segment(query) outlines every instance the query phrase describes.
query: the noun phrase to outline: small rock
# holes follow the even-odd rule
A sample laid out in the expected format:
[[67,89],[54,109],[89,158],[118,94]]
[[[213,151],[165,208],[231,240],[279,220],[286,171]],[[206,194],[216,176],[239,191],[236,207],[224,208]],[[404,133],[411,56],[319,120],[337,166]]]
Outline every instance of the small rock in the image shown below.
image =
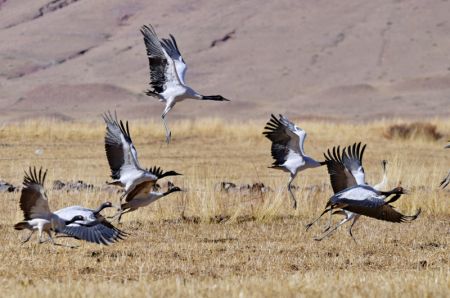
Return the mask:
[[269,192],[273,190],[269,187],[267,187],[262,183],[245,184],[238,187],[235,183],[229,182],[222,182],[216,186],[216,190],[227,192],[237,191],[241,192],[252,193],[260,193]]
[[0,181],[0,192],[13,192],[17,190],[19,189],[13,186],[13,185],[9,183],[4,181]]
[[235,184],[231,182],[222,182],[219,184],[219,188],[221,192],[222,191],[228,192],[232,190],[235,190],[236,188],[236,184]]
[[55,180],[53,183],[53,189],[56,190],[68,190],[66,191],[73,190],[79,191],[82,190],[91,190],[95,187],[91,184],[87,184],[81,180],[74,182],[68,181],[70,182],[64,182],[60,180]]
[[64,188],[65,187],[65,183],[59,180],[55,180],[53,183],[53,190],[60,190]]

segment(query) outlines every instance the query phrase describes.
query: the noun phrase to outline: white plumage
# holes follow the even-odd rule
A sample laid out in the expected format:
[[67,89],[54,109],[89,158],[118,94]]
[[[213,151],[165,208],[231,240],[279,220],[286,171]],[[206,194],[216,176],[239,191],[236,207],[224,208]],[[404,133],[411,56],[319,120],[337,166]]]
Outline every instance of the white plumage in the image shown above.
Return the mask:
[[291,188],[291,184],[298,172],[310,168],[318,167],[325,164],[325,162],[319,162],[306,155],[304,149],[304,143],[307,136],[306,132],[297,126],[281,114],[278,119],[272,114],[270,119],[265,126],[263,134],[272,142],[271,151],[272,156],[275,160],[271,168],[283,170],[290,173],[290,178],[288,184],[288,190],[291,196],[293,208],[297,208],[297,202]]
[[56,215],[63,219],[71,218],[75,214],[81,215],[84,220],[78,220],[65,226],[60,232],[78,239],[94,243],[107,245],[123,239],[126,235],[126,233],[116,228],[99,213],[104,209],[112,206],[111,202],[105,202],[96,209],[91,209],[80,206],[71,206],[55,211]]
[[210,100],[219,101],[230,101],[220,95],[203,96],[185,84],[185,75],[187,70],[187,66],[178,48],[175,38],[171,34],[169,39],[164,38],[160,40],[152,26],[148,25],[141,28],[141,33],[143,34],[150,68],[150,85],[152,89],[147,91],[147,95],[156,97],[167,104],[162,114],[162,118],[166,132],[166,142],[169,143],[171,138],[171,133],[166,122],[166,116],[176,103],[188,99]]

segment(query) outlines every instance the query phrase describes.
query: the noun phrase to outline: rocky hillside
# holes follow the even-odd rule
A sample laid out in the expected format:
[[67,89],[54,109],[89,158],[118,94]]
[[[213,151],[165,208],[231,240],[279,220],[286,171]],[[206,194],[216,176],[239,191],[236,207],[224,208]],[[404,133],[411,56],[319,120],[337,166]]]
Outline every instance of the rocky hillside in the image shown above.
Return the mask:
[[272,1],[166,0],[162,1],[128,0],[40,0],[26,1],[0,0],[0,122],[46,116],[69,120],[98,118],[104,110],[117,110],[122,117],[133,118],[159,117],[164,107],[157,100],[143,95],[148,83],[148,64],[139,28],[144,24],[153,24],[161,37],[173,34],[189,67],[187,78],[189,84],[203,94],[221,94],[231,99],[230,103],[206,102],[182,102],[171,113],[170,118],[221,117],[242,119],[249,118],[267,118],[270,113],[287,113],[291,117],[362,120],[386,117],[413,117],[450,116],[450,1],[395,0],[373,1],[302,1],[290,0]]

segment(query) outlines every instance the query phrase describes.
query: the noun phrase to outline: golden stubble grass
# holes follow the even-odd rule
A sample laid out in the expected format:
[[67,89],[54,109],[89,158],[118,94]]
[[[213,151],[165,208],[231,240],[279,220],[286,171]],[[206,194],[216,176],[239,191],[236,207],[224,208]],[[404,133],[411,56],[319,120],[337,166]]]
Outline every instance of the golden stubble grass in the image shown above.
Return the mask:
[[[320,233],[325,220],[306,233],[303,225],[319,214],[332,193],[325,168],[312,169],[299,174],[295,182],[299,210],[292,211],[286,189],[287,177],[286,173],[266,168],[271,164],[270,143],[261,134],[265,121],[227,123],[216,118],[172,123],[173,140],[168,147],[164,142],[162,124],[158,122],[130,121],[130,129],[142,165],[149,167],[154,165],[184,173],[170,180],[186,191],[165,198],[146,208],[124,216],[120,228],[130,233],[126,240],[107,247],[59,238],[59,242],[81,245],[75,250],[45,244],[37,245],[35,239],[21,246],[20,239],[26,235],[12,229],[13,224],[23,218],[18,203],[20,193],[1,193],[2,206],[0,220],[0,274],[2,294],[6,296],[129,296],[214,296],[221,295],[244,296],[372,296],[445,297],[449,295],[449,233],[450,213],[449,192],[438,188],[439,182],[450,168],[450,150],[442,149],[449,137],[450,121],[430,120],[444,136],[440,141],[431,141],[420,137],[408,140],[384,139],[383,134],[388,126],[402,121],[382,121],[366,124],[314,122],[297,122],[309,133],[305,146],[308,155],[322,160],[322,152],[335,145],[347,145],[359,140],[368,144],[363,160],[370,184],[381,180],[381,159],[388,160],[388,188],[401,184],[411,192],[395,204],[402,213],[413,213],[418,207],[423,210],[418,220],[410,224],[391,224],[365,218],[360,220],[353,232],[359,243],[354,243],[348,235],[346,225],[331,237],[317,243],[312,238]],[[46,184],[52,209],[75,204],[94,207],[106,200],[117,202],[120,195],[100,190],[110,176],[103,146],[104,127],[101,122],[72,123],[40,120],[0,126],[1,179],[20,186],[24,171],[31,165],[50,169]],[[68,192],[51,190],[52,182],[56,180],[82,180],[95,186],[93,190]],[[244,191],[220,192],[220,183],[225,181],[240,185],[262,183],[271,190],[264,193]],[[44,151],[42,155],[34,154],[37,149]]]

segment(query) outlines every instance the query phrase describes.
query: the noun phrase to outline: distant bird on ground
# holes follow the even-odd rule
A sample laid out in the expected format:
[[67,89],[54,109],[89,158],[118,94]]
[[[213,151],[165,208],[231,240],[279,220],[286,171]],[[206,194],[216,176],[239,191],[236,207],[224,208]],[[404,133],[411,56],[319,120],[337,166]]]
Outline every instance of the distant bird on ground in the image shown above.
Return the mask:
[[55,243],[51,235],[51,231],[58,232],[62,232],[66,226],[78,220],[84,220],[82,215],[73,213],[69,218],[61,218],[56,214],[51,212],[48,203],[48,201],[44,186],[47,171],[43,172],[41,167],[38,173],[35,167],[32,170],[31,166],[28,173],[26,172],[24,177],[23,186],[20,199],[20,207],[24,214],[24,221],[18,223],[13,227],[17,230],[29,229],[31,232],[27,238],[22,243],[29,241],[34,232],[37,230],[39,234],[38,242],[42,244],[42,232],[47,232],[50,241],[55,245],[62,245]]
[[326,164],[326,162],[320,162],[313,159],[306,155],[304,149],[304,142],[307,135],[305,131],[297,126],[282,115],[280,114],[278,119],[272,114],[270,119],[265,126],[263,134],[272,142],[271,151],[272,156],[275,161],[270,168],[279,169],[290,173],[290,178],[288,184],[288,190],[291,196],[293,208],[297,209],[297,202],[291,188],[291,184],[298,172],[310,168],[318,167]]
[[167,191],[165,192],[150,191],[150,189],[146,188],[141,188],[139,192],[133,193],[133,196],[126,196],[126,202],[121,204],[121,211],[116,215],[114,217],[118,216],[119,223],[123,214],[131,212],[148,205],[156,201],[161,198],[166,196],[174,192],[182,191],[179,187],[170,185]]
[[[358,218],[362,215],[392,222],[406,222],[415,220],[420,213],[420,208],[415,215],[410,216],[406,216],[396,211],[390,203],[392,203],[399,199],[401,195],[405,193],[404,189],[400,187],[395,188],[390,191],[380,191],[368,185],[365,181],[364,169],[362,166],[362,157],[366,146],[361,147],[361,143],[355,144],[344,149],[341,156],[339,147],[334,147],[332,153],[328,149],[328,155],[324,153],[326,160],[327,166],[332,186],[335,193],[329,200],[323,213],[315,220],[306,226],[308,230],[321,216],[328,212],[335,214],[342,214],[346,216],[343,220],[321,237],[315,240],[321,240],[330,234],[343,224],[352,219],[354,219],[349,229],[349,233],[353,240],[355,240],[352,233],[352,229]],[[393,198],[389,198],[392,194]]]
[[382,160],[381,164],[382,166],[382,180],[377,184],[373,186],[374,189],[379,190],[380,190],[386,187],[388,181],[386,168],[387,162],[386,160]]
[[149,25],[141,27],[141,32],[143,35],[149,61],[150,73],[150,85],[152,89],[147,91],[147,95],[156,97],[161,101],[165,102],[166,106],[162,115],[163,120],[166,132],[166,142],[169,143],[171,138],[171,133],[166,122],[166,115],[174,106],[178,102],[188,99],[208,100],[219,101],[230,101],[220,95],[203,96],[185,84],[185,77],[187,66],[179,50],[174,37],[170,34],[170,39],[165,39],[159,40],[153,27]]
[[125,198],[133,197],[137,194],[146,191],[150,191],[155,185],[157,180],[169,176],[182,175],[174,171],[163,172],[160,168],[155,166],[151,169],[144,169],[140,167],[138,160],[137,152],[132,142],[127,121],[125,126],[122,121],[117,121],[117,115],[113,116],[109,113],[105,113],[103,117],[106,124],[105,149],[108,161],[111,171],[111,176],[113,181],[108,184],[123,186],[125,191],[121,198]]
[[80,206],[71,206],[55,211],[56,215],[65,220],[66,219],[71,218],[75,215],[82,215],[84,220],[78,220],[65,226],[61,231],[61,232],[74,238],[94,243],[107,245],[123,239],[127,234],[115,227],[103,217],[100,213],[103,209],[112,207],[111,202],[105,202],[96,209],[91,209]]
[[[441,181],[440,186],[441,188],[442,186],[442,189],[446,188],[446,187],[450,182],[450,171],[449,171],[446,177]],[[448,145],[443,148],[450,148],[450,144],[448,144]],[[450,140],[448,141],[449,143],[450,141]]]

